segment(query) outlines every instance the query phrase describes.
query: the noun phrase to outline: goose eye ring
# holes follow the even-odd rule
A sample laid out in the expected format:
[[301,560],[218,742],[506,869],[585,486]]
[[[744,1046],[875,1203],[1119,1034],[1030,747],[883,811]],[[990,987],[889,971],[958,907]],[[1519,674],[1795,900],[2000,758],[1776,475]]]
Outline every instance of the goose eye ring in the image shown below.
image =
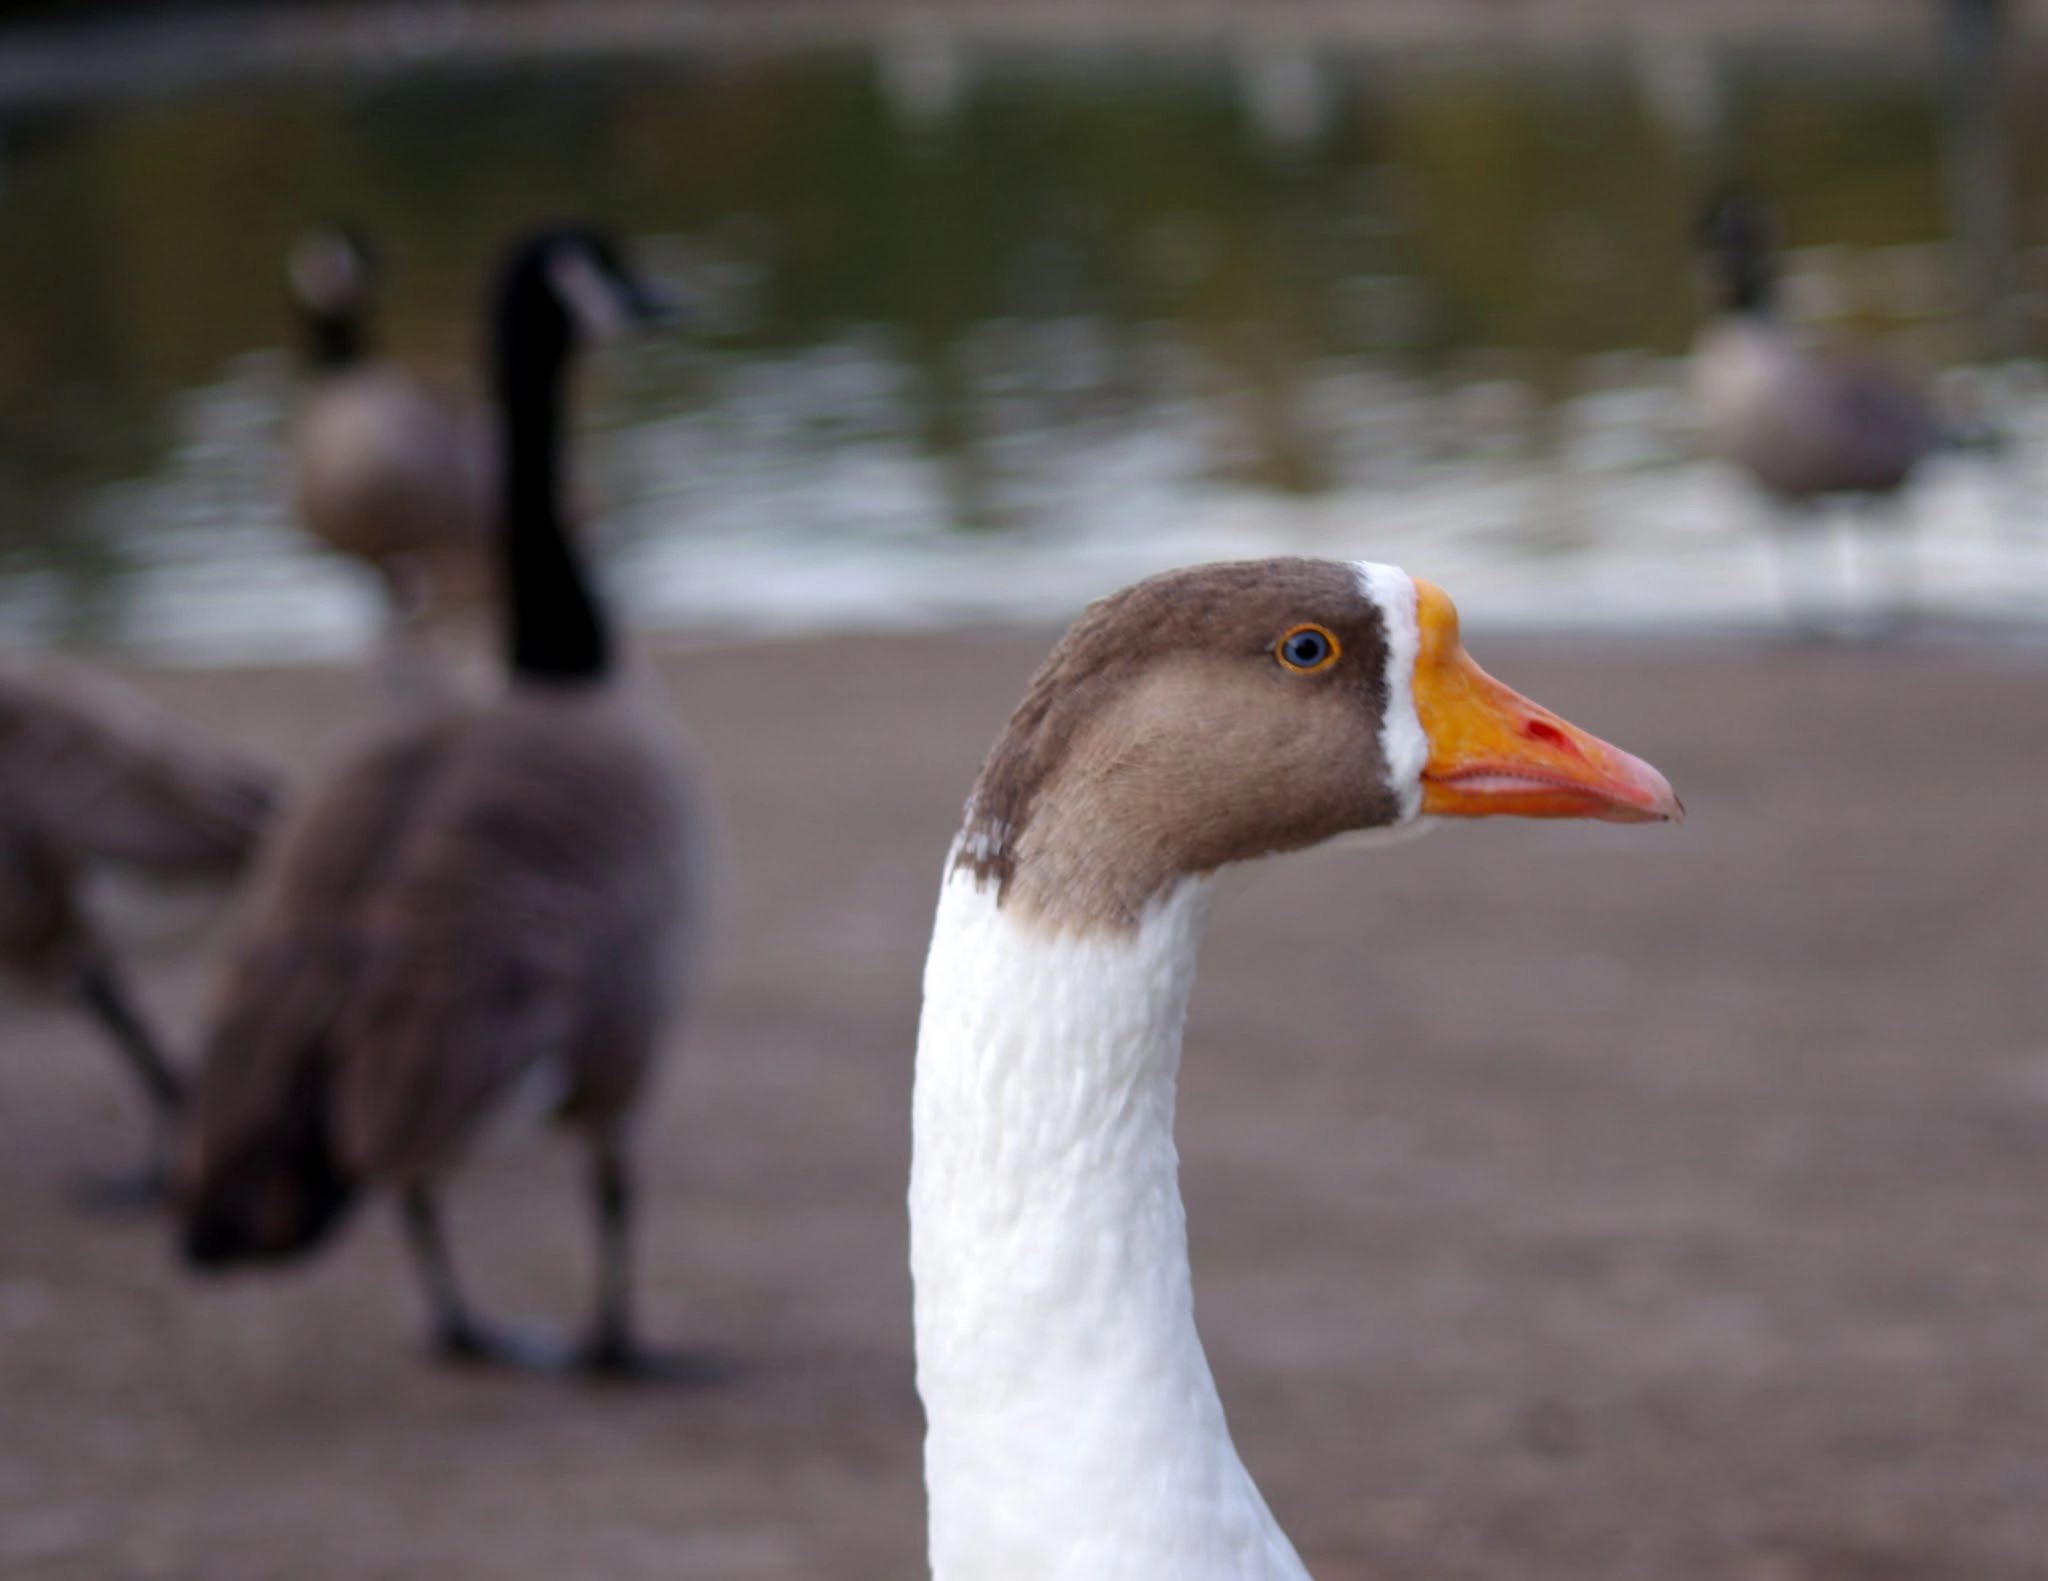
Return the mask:
[[1280,663],[1286,668],[1302,673],[1317,673],[1327,669],[1341,656],[1341,648],[1333,634],[1320,625],[1309,623],[1293,627],[1279,639],[1273,650]]

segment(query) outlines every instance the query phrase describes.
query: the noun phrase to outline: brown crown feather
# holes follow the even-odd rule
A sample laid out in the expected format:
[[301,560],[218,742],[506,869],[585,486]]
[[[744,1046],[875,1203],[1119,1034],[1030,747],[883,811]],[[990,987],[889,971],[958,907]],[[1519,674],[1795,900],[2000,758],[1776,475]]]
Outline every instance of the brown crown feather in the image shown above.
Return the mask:
[[[1042,664],[982,769],[968,808],[954,863],[998,887],[998,900],[1060,930],[1129,929],[1151,901],[1184,877],[1400,819],[1400,798],[1388,781],[1378,734],[1387,703],[1384,617],[1347,563],[1290,558],[1193,567],[1151,578],[1090,604]],[[1341,657],[1320,674],[1290,671],[1274,654],[1281,637],[1307,622],[1324,627],[1340,643]]]

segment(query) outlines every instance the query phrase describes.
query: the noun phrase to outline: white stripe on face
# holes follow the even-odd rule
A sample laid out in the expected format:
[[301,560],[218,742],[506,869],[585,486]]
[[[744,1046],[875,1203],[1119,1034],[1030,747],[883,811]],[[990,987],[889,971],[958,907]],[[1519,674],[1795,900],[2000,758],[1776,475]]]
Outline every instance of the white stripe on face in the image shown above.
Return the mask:
[[1380,744],[1389,787],[1399,799],[1404,820],[1413,820],[1421,810],[1422,776],[1429,757],[1429,743],[1420,723],[1412,684],[1420,643],[1417,592],[1410,576],[1395,566],[1361,560],[1354,563],[1360,590],[1381,612],[1385,635],[1385,680],[1386,704],[1380,728]]
[[629,315],[618,290],[586,248],[572,241],[556,248],[548,259],[548,278],[559,299],[564,302],[588,339],[596,343],[614,339],[625,329]]

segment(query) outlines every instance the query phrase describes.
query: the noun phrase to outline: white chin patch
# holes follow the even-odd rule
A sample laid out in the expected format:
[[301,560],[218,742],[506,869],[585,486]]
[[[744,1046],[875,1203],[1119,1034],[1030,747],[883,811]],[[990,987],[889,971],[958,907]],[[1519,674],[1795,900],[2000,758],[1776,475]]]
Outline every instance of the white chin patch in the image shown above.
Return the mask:
[[1417,592],[1412,578],[1398,567],[1361,560],[1354,565],[1361,592],[1381,611],[1386,643],[1385,689],[1387,701],[1380,728],[1380,745],[1389,785],[1399,800],[1404,824],[1417,818],[1422,798],[1422,776],[1428,760],[1428,742],[1421,726],[1414,699],[1413,678],[1420,645]]
[[551,286],[590,340],[600,342],[617,338],[626,327],[627,314],[616,287],[582,246],[571,245],[554,248],[546,269]]

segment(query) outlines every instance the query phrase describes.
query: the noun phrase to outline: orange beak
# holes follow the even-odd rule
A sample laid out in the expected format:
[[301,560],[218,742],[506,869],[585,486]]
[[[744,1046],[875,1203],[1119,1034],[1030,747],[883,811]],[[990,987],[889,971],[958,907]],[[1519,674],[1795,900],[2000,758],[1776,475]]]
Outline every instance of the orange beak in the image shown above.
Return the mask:
[[1417,579],[1420,648],[1415,666],[1414,697],[1430,753],[1423,774],[1423,815],[1467,817],[1498,815],[1636,822],[1681,820],[1684,809],[1664,776],[1644,761],[1584,732],[1494,680],[1476,665],[1460,644],[1456,609],[1441,589]]

